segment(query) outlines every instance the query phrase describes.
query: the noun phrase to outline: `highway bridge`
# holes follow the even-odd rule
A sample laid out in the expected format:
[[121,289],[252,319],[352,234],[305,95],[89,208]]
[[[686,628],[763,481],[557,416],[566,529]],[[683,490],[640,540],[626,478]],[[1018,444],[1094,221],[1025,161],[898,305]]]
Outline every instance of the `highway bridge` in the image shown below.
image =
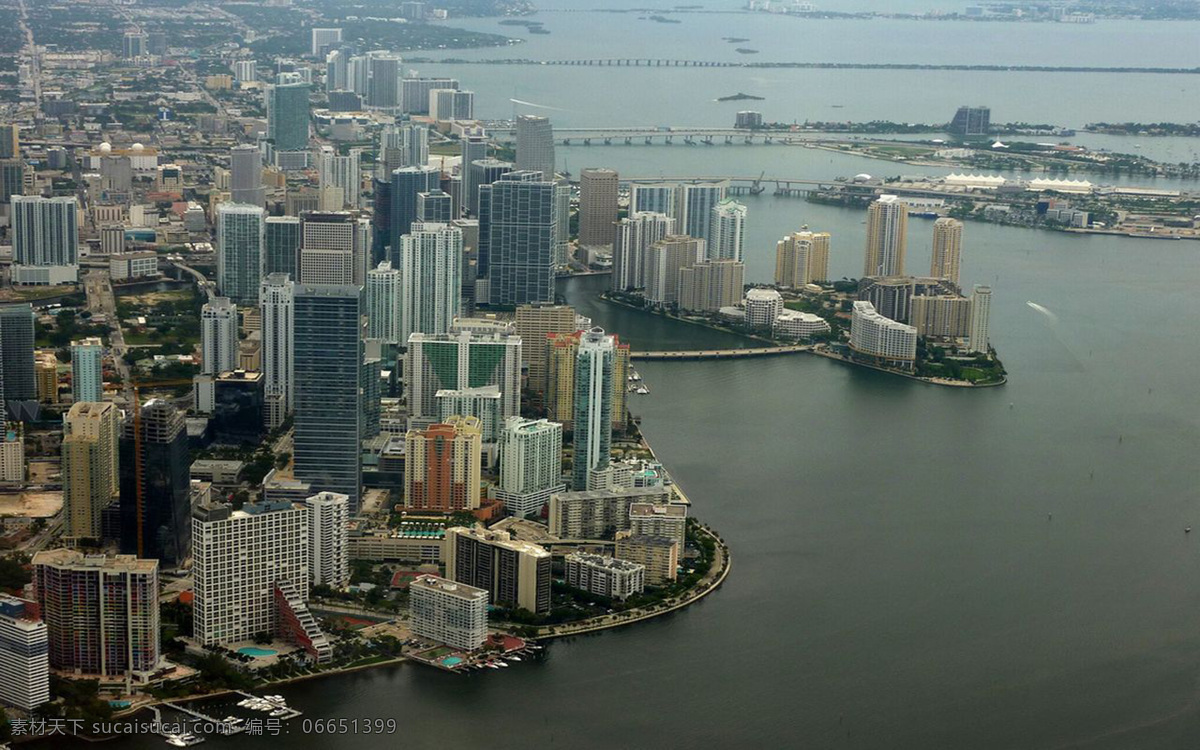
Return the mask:
[[[687,145],[798,145],[845,142],[845,138],[832,139],[825,135],[821,136],[782,130],[756,130],[732,128],[680,127],[646,127],[612,128],[598,127],[594,128],[554,128],[553,135],[556,144],[568,146],[575,145],[672,145],[677,143]],[[515,142],[515,131],[511,128],[495,128],[488,131],[499,142]]]
[[701,350],[669,351],[631,351],[630,356],[631,360],[654,361],[677,361],[720,359],[733,359],[774,356],[793,354],[811,351],[813,345],[787,345],[782,346],[736,349]]

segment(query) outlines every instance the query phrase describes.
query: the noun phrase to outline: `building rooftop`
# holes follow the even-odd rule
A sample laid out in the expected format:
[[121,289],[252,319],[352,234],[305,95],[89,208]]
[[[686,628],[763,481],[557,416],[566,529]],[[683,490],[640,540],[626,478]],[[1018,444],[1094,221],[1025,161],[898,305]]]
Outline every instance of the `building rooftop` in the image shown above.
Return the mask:
[[687,519],[687,510],[685,506],[677,504],[666,505],[645,503],[635,503],[630,506],[629,513],[631,517],[646,518],[653,517]]
[[454,527],[447,530],[447,535],[455,533],[461,536],[467,536],[482,542],[538,557],[549,557],[550,553],[543,547],[535,543],[517,540],[513,540],[508,532],[500,531],[492,531],[478,528]]
[[425,589],[454,595],[463,598],[469,598],[487,600],[488,592],[482,589],[456,582],[437,576],[427,574],[418,576],[409,585],[410,592],[414,589]]
[[101,569],[120,572],[147,573],[157,572],[158,560],[138,558],[134,555],[118,555],[110,556],[102,554],[87,555],[72,549],[60,548],[55,550],[42,551],[35,554],[32,561],[33,566],[44,565],[72,568],[78,570],[92,570]]
[[639,569],[645,569],[643,565],[630,561],[606,556],[583,552],[576,552],[566,555],[565,560],[570,561],[576,561],[594,567],[601,567],[609,570],[627,572],[633,572]]

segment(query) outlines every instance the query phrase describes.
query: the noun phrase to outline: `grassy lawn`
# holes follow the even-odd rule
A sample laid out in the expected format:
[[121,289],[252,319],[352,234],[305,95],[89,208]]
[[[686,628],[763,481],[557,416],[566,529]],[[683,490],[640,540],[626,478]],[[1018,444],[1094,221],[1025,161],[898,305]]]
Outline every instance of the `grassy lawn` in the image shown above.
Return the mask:
[[461,145],[456,142],[439,142],[430,144],[429,151],[431,155],[457,156],[461,155]]

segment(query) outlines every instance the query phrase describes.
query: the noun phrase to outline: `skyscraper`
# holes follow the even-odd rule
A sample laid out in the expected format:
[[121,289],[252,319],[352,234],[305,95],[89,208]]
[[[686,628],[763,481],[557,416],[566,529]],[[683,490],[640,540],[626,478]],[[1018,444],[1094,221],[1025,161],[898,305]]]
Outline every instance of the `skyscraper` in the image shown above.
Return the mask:
[[311,586],[324,585],[339,590],[350,583],[349,561],[347,544],[349,513],[347,495],[331,492],[321,492],[306,499],[304,503],[309,512],[309,565]]
[[624,291],[632,289],[643,289],[645,285],[645,268],[648,258],[648,252],[651,245],[674,233],[675,219],[664,214],[648,212],[635,212],[631,216],[621,219],[615,226],[615,240],[613,246],[613,270],[611,278],[612,284],[611,288],[615,291]]
[[[554,301],[556,254],[559,226],[557,185],[553,182],[539,179],[538,172],[518,171],[505,174],[489,186],[480,186],[480,201],[488,200],[488,209],[481,213],[481,231],[480,266],[484,265],[485,254],[490,283],[490,300],[493,304],[510,305]],[[482,244],[485,232],[487,236],[486,253]]]
[[269,275],[264,279],[260,293],[260,304],[262,321],[261,336],[261,354],[267,425],[270,430],[280,426],[292,412],[294,397],[294,310],[295,283],[285,274],[277,273]]
[[400,113],[401,99],[400,83],[401,79],[401,59],[395,55],[369,52],[369,77],[366,103],[369,108],[396,114]]
[[547,117],[528,115],[518,115],[516,122],[516,171],[532,171],[540,173],[540,179],[551,181],[555,180],[555,151],[551,121]]
[[990,108],[983,106],[976,107],[960,106],[948,127],[950,133],[963,136],[983,136],[988,134],[990,130]]
[[581,171],[580,180],[579,219],[579,244],[586,246],[601,246],[614,244],[615,224],[617,219],[619,178],[617,171],[600,168],[586,168]]
[[218,207],[217,235],[218,247],[217,267],[218,287],[220,293],[240,305],[252,305],[256,303],[264,265],[263,245],[265,213],[263,207],[237,204],[223,204]]
[[417,219],[417,197],[420,193],[440,189],[440,172],[436,167],[422,166],[402,167],[392,172],[391,184],[391,206],[390,217],[391,225],[390,258],[395,268],[402,268],[402,260],[400,256],[400,237],[410,232],[411,226]]
[[744,297],[744,264],[739,261],[724,259],[697,262],[690,267],[681,269],[679,273],[679,290],[678,305],[681,310],[715,313],[723,307],[731,307],[737,305]]
[[72,402],[98,402],[103,400],[103,347],[101,339],[97,336],[72,342],[71,346],[72,366]]
[[798,288],[813,282],[828,280],[828,265],[830,241],[831,237],[829,233],[814,233],[803,227],[801,231],[792,233],[777,242],[776,253],[775,281],[776,285],[788,288]]
[[679,279],[681,270],[695,264],[704,254],[705,241],[684,235],[668,235],[661,240],[650,245],[646,257],[644,276],[644,296],[650,303],[661,306],[669,306],[677,303],[679,295]]
[[969,349],[973,352],[986,353],[990,350],[989,327],[991,296],[991,286],[975,285],[972,296],[970,320]]
[[341,203],[335,210],[346,208],[358,208],[361,202],[362,187],[360,169],[361,149],[351,149],[347,155],[341,156],[332,146],[322,146],[318,154],[317,161],[319,181],[322,190],[333,188],[341,193]]
[[238,310],[230,299],[223,297],[215,297],[201,307],[201,363],[200,374],[214,376],[227,371],[237,369],[239,349],[238,336]]
[[536,613],[549,612],[551,600],[551,557],[549,552],[537,544],[512,539],[508,532],[460,527],[447,528],[446,578],[461,583],[487,590],[492,602],[498,606],[517,607]]
[[[276,83],[268,88],[267,95],[268,138],[272,141],[275,152],[296,152],[307,151],[309,138],[309,85],[302,82]],[[277,157],[277,163],[283,164]]]
[[542,508],[549,500],[550,495],[565,488],[562,479],[562,451],[563,429],[561,424],[544,420],[532,420],[512,416],[505,423],[500,435],[500,476],[495,496],[503,502],[507,511],[518,518],[539,514]]
[[35,343],[34,314],[30,303],[0,305],[0,404],[12,401],[32,400],[37,398],[37,386],[35,374]]
[[401,82],[401,101],[403,114],[429,115],[429,92],[434,89],[459,89],[459,80],[450,78],[404,78]]
[[364,239],[355,214],[347,211],[307,212],[301,218],[301,238],[299,284],[361,285],[365,283],[366,266],[370,253],[369,247],[362,245]]
[[368,337],[393,344],[399,344],[407,339],[402,336],[402,315],[401,311],[402,279],[401,271],[392,267],[391,261],[384,261],[367,273],[366,300],[368,320]]
[[528,370],[529,389],[536,392],[545,390],[547,382],[547,372],[549,345],[548,338],[550,334],[569,334],[578,330],[575,308],[565,305],[540,304],[519,306],[516,311],[515,320],[516,331],[522,342],[522,359]]
[[[546,400],[547,414],[550,419],[563,424],[565,430],[573,430],[576,413],[577,378],[579,362],[579,346],[586,331],[581,330],[570,334],[550,335]],[[628,344],[621,344],[613,334],[614,346],[613,375],[611,382],[611,408],[613,429],[624,429],[627,417],[626,400],[626,386],[630,360],[630,348]]]
[[466,136],[460,141],[461,149],[460,171],[461,177],[461,194],[459,198],[460,217],[471,216],[476,216],[478,211],[478,199],[477,188],[479,183],[475,182],[478,175],[472,168],[475,162],[487,159],[488,147],[488,139],[483,136]]
[[681,220],[680,210],[682,206],[681,186],[674,183],[666,183],[644,184],[635,183],[631,185],[629,210],[631,215],[640,212],[651,212],[663,214]]
[[350,87],[348,75],[349,69],[349,54],[343,50],[330,50],[325,57],[326,72],[325,87],[327,95],[336,92],[347,92]]
[[934,221],[930,276],[937,278],[945,278],[958,286],[960,273],[963,223],[955,218],[943,217]]
[[694,183],[684,184],[681,188],[681,206],[677,206],[677,231],[711,244],[712,218],[713,209],[727,197],[728,181],[710,183]]
[[262,156],[257,146],[246,144],[232,147],[230,159],[230,198],[232,203],[262,206],[265,202],[265,190],[262,183]]
[[474,92],[470,91],[451,89],[434,89],[430,90],[429,116],[436,121],[471,120],[474,116]]
[[37,606],[33,602],[0,593],[0,701],[28,712],[50,700],[48,643],[48,630]]
[[301,218],[294,216],[273,216],[265,218],[264,229],[264,263],[263,276],[278,273],[288,274],[294,281],[298,276],[299,253],[301,242]]
[[572,485],[575,490],[589,490],[589,482],[596,472],[607,471],[611,460],[611,441],[613,417],[612,387],[614,380],[614,363],[616,355],[616,338],[607,336],[601,328],[594,328],[581,335],[576,356],[574,403]]
[[428,128],[422,123],[398,123],[385,125],[381,130],[378,155],[376,177],[389,180],[393,170],[404,167],[425,167],[429,159],[428,138]]
[[302,285],[296,289],[294,313],[295,435],[294,439],[295,477],[310,482],[315,491],[331,491],[348,495],[352,513],[358,509],[361,493],[360,441],[362,412],[361,395],[363,358],[361,289],[353,285]]
[[311,55],[318,58],[323,55],[332,47],[342,42],[342,28],[311,28]]
[[904,263],[906,248],[907,215],[908,206],[895,195],[884,195],[869,205],[867,224],[867,237],[864,269],[863,276],[897,276],[904,275]]
[[725,199],[713,207],[710,216],[710,226],[707,247],[707,259],[712,260],[730,260],[741,261],[743,257],[744,226],[747,210],[745,206],[730,199]]
[[458,315],[461,304],[461,279],[463,255],[461,229],[445,224],[430,224],[413,223],[410,232],[401,237],[401,309],[402,341],[407,341],[411,333],[437,334],[448,333],[453,319]]
[[487,238],[483,232],[488,219],[483,214],[491,208],[482,204],[483,187],[488,186],[505,175],[513,172],[513,164],[495,159],[480,159],[471,163],[468,174],[463,183],[465,191],[469,193],[469,213],[480,221],[480,244],[478,248],[479,265],[478,273],[481,278],[488,274]]
[[450,223],[454,218],[452,195],[441,190],[417,193],[417,222],[428,223]]
[[78,232],[77,223],[78,203],[74,197],[45,198],[38,196],[12,195],[11,200],[11,214],[13,253],[12,280],[14,284],[53,285],[76,282],[78,273]]
[[436,423],[423,430],[410,430],[406,436],[405,485],[405,507],[420,511],[448,512],[477,509],[480,505],[481,431],[476,417],[451,417],[447,423]]
[[474,334],[463,332],[455,335],[430,335],[415,333],[409,337],[404,369],[406,377],[409,418],[419,424],[428,424],[439,417],[436,395],[439,390],[461,390],[492,385],[499,386],[502,396],[502,416],[506,418],[520,413],[520,386],[522,341],[518,335]]
[[101,513],[117,498],[119,489],[118,458],[119,409],[112,403],[79,402],[74,404],[63,420],[64,434],[62,445],[62,473],[65,523],[67,536],[84,539],[100,540],[102,536]]
[[[141,405],[139,420],[130,414],[123,423],[119,449],[121,548],[123,553],[157,559],[170,568],[181,565],[190,553],[190,483],[187,438],[183,413],[163,399],[153,399]],[[141,466],[138,470],[136,449],[137,441],[141,448]],[[140,424],[141,440],[135,441],[136,429]],[[139,473],[141,488],[138,492]]]
[[0,124],[0,159],[11,159],[20,157],[19,132],[19,126],[15,123]]

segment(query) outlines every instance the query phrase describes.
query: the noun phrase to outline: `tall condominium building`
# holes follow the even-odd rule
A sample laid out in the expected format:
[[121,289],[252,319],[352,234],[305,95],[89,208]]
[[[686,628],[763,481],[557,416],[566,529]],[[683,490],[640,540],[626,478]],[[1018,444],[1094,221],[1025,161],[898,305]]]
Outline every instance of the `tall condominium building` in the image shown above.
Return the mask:
[[10,211],[13,251],[12,284],[51,285],[76,282],[78,273],[78,203],[74,197],[45,198],[38,196],[12,195]]
[[237,204],[221,204],[217,212],[217,239],[218,247],[217,266],[218,286],[220,293],[240,305],[252,305],[256,303],[264,265],[263,245],[265,213],[263,207]]
[[360,441],[361,437],[363,354],[361,289],[355,286],[303,285],[296,289],[294,308],[294,397],[295,419],[294,452],[295,477],[311,483],[314,490],[339,492],[348,496],[352,513],[357,511],[361,494]]
[[461,192],[458,197],[459,217],[476,216],[478,212],[478,200],[477,187],[479,183],[474,181],[478,175],[471,167],[477,161],[488,160],[488,139],[484,136],[466,136],[460,140],[461,148],[460,173],[461,177]]
[[37,398],[37,385],[35,375],[35,343],[34,314],[30,303],[0,305],[0,403],[11,401],[32,400]]
[[23,484],[25,479],[24,430],[23,423],[19,422],[0,423],[1,430],[0,435],[0,482],[18,484]]
[[915,359],[917,338],[916,328],[887,318],[879,314],[869,301],[854,301],[851,328],[850,347],[853,352],[880,363],[907,368],[912,368]]
[[644,297],[652,304],[665,307],[678,304],[680,275],[681,271],[697,263],[704,255],[705,241],[685,235],[668,235],[649,246],[644,267]]
[[487,590],[493,603],[498,606],[521,608],[534,613],[549,612],[551,581],[551,556],[544,548],[533,543],[513,540],[507,532],[453,526],[446,531],[447,543],[446,577],[451,580]]
[[[491,184],[479,186],[481,203],[479,263],[481,267],[486,265],[490,281],[490,300],[492,304],[516,306],[522,304],[554,301],[559,222],[558,206],[560,201],[559,192],[554,182],[539,179],[537,172],[518,171],[505,174]],[[488,206],[484,211],[482,204],[486,199]]]
[[232,203],[259,206],[263,206],[265,202],[265,189],[262,182],[262,156],[258,147],[249,143],[232,147],[230,155],[230,199]]
[[366,103],[368,108],[398,114],[401,108],[401,96],[400,85],[402,69],[400,56],[374,52],[368,54],[369,60],[368,64],[369,76]]
[[402,334],[401,300],[402,286],[401,270],[392,267],[391,261],[383,261],[375,268],[368,272],[365,291],[368,321],[368,337],[397,345],[406,340]]
[[605,335],[603,329],[594,328],[580,335],[576,356],[574,399],[572,484],[576,490],[587,490],[593,474],[607,470],[611,462],[611,444],[613,420],[613,386],[617,370],[616,361],[617,341],[615,337]]
[[361,285],[365,283],[366,266],[370,255],[370,250],[355,214],[347,211],[309,212],[302,215],[299,280],[300,284],[337,285]]
[[13,197],[24,195],[27,188],[31,186],[33,173],[32,168],[19,158],[0,158],[0,205],[9,205]]
[[627,560],[581,552],[568,553],[564,561],[565,573],[564,578],[567,585],[606,598],[623,600],[634,594],[644,591],[646,569],[644,565]]
[[948,128],[949,133],[964,136],[988,135],[990,129],[990,108],[983,106],[976,107],[960,106],[956,112]]
[[33,584],[38,605],[47,628],[49,663],[52,669],[79,674],[146,681],[164,666],[160,649],[158,561],[127,556],[84,555],[76,550],[61,548],[36,553],[33,558]]
[[714,208],[727,197],[728,181],[711,183],[693,183],[681,185],[681,204],[677,217],[678,221],[677,230],[694,238],[703,239],[707,244],[712,242],[711,232],[713,227],[712,214]]
[[612,289],[617,292],[645,288],[645,273],[650,246],[675,232],[675,219],[664,214],[651,212],[637,212],[616,222],[613,249]]
[[[552,335],[548,337],[548,386],[546,392],[548,416],[555,421],[563,423],[566,429],[573,429],[576,412],[575,400],[577,391],[576,377],[578,372],[580,343],[585,332],[577,331],[567,335]],[[613,334],[615,350],[614,373],[611,383],[611,416],[614,429],[624,429],[626,422],[626,386],[629,369],[629,345],[620,343]]]
[[679,549],[684,549],[686,539],[687,517],[687,506],[680,503],[663,504],[659,503],[635,503],[629,506],[629,528],[633,535],[657,536],[669,538],[676,542]]
[[302,82],[278,83],[267,88],[266,105],[268,124],[268,136],[275,152],[295,152],[306,151],[308,147],[310,110],[309,95],[309,85]]
[[664,537],[635,535],[628,531],[620,531],[616,535],[615,555],[617,559],[625,560],[642,565],[645,569],[645,581],[647,585],[666,585],[677,579],[681,550],[673,540]]
[[[35,358],[35,373],[37,396],[38,402],[52,404],[58,402],[58,371],[59,363],[54,352],[37,352]],[[0,405],[3,405],[3,388],[0,386]]]
[[897,195],[884,195],[870,204],[868,211],[866,251],[863,276],[900,276],[904,274],[908,206]]
[[449,333],[451,323],[460,311],[462,282],[463,242],[461,229],[447,224],[435,223],[413,223],[409,232],[401,236],[401,319],[402,341],[406,341],[412,333],[435,334]]
[[563,426],[556,422],[511,417],[505,421],[500,437],[500,478],[494,496],[503,502],[507,512],[519,518],[538,515],[554,493],[562,491],[565,487],[562,481],[562,454]]
[[284,423],[293,410],[294,395],[294,318],[295,284],[285,273],[273,273],[265,277],[260,291],[261,331],[261,364],[264,382],[266,421],[268,429],[275,429]]
[[823,232],[815,233],[804,229],[786,236],[777,243],[776,252],[775,281],[776,285],[787,288],[799,288],[816,281],[828,280],[828,266],[831,235]]
[[614,170],[601,168],[584,168],[580,173],[579,226],[579,244],[586,246],[594,245],[599,246],[614,244],[618,205],[619,181],[618,173]]
[[958,286],[960,275],[963,223],[955,218],[943,217],[934,221],[930,276],[937,278],[945,278]]
[[489,465],[494,465],[495,451],[502,422],[501,409],[503,398],[498,386],[491,385],[482,387],[457,390],[439,390],[435,396],[438,408],[438,422],[448,423],[455,417],[473,417],[477,419],[485,454]]
[[306,498],[305,503],[309,517],[309,565],[311,586],[324,585],[337,589],[347,586],[350,580],[348,546],[349,498],[345,495],[332,492],[322,492]]
[[411,226],[417,219],[417,202],[419,193],[440,189],[440,171],[435,167],[421,165],[410,167],[403,167],[392,172],[390,193],[391,251],[390,259],[396,268],[402,268],[400,253],[401,242],[400,238],[411,231]]
[[328,52],[325,57],[325,68],[326,72],[325,89],[327,95],[340,94],[350,95],[355,92],[350,91],[349,70],[350,54],[344,50],[335,49]]
[[745,265],[739,261],[731,260],[712,260],[699,262],[688,268],[681,269],[679,273],[679,288],[678,305],[681,310],[708,312],[717,312],[723,307],[735,306],[743,298]]
[[237,369],[239,352],[238,331],[238,311],[233,301],[226,297],[215,297],[203,304],[201,314],[201,363],[200,374],[215,376],[227,371]]
[[971,351],[986,353],[990,350],[989,327],[991,296],[991,286],[975,285],[971,299],[971,310],[969,344]]
[[119,410],[114,403],[79,402],[74,404],[63,420],[62,473],[66,535],[77,538],[98,540],[102,538],[101,514],[118,497],[119,487],[118,458]]
[[418,123],[397,123],[385,125],[380,134],[377,169],[376,176],[387,181],[395,169],[407,167],[425,167],[429,160],[428,126]]
[[544,391],[546,387],[549,350],[548,335],[553,334],[569,334],[578,330],[575,308],[567,305],[539,304],[537,305],[521,305],[516,309],[515,324],[516,332],[522,341],[522,357],[528,369],[529,388],[534,391]]
[[362,183],[360,170],[361,156],[361,149],[350,149],[348,154],[342,156],[331,146],[322,146],[317,155],[317,162],[319,182],[321,190],[332,189],[340,194],[340,203],[334,210],[346,208],[355,209],[361,205],[362,193]]
[[[130,413],[122,425],[119,452],[121,547],[123,553],[160,560],[167,568],[182,565],[190,553],[190,483],[187,438],[183,413],[165,400],[153,399],[142,404],[140,418],[136,421]],[[136,449],[140,441],[141,464],[139,473]],[[135,431],[140,425],[141,439],[135,441]]]
[[435,190],[427,192],[418,193],[417,198],[416,222],[425,223],[438,223],[449,224],[454,218],[454,205],[452,195],[441,190]]
[[784,301],[778,290],[766,288],[752,288],[747,291],[744,300],[745,321],[746,325],[752,328],[771,328],[784,309]]
[[[496,159],[482,156],[469,162],[463,162],[466,164],[463,182],[463,203],[471,216],[478,218],[481,210],[480,199],[480,186],[490,185],[504,175],[514,171],[514,164]],[[486,152],[486,139],[473,146],[464,145],[464,159],[469,148],[471,151]],[[488,269],[485,267],[480,270],[480,275],[484,275]]]
[[257,64],[257,60],[239,60],[234,62],[233,66],[234,76],[234,81],[239,84],[252,83],[258,81]]
[[0,702],[29,712],[50,700],[49,673],[49,643],[48,630],[36,603],[0,593]]
[[630,190],[630,202],[629,211],[631,215],[640,212],[647,212],[663,214],[674,218],[678,221],[681,215],[682,205],[681,186],[676,183],[632,183]]
[[374,177],[371,182],[373,194],[371,219],[372,239],[368,264],[372,267],[390,257],[389,250],[391,243],[391,183],[390,172],[386,178]]
[[966,338],[970,333],[971,299],[955,295],[914,295],[911,299],[911,310],[908,322],[917,329],[918,335],[931,338],[950,339]]
[[342,41],[342,28],[311,28],[311,56],[319,58],[327,53],[329,49],[341,43]]
[[707,258],[711,260],[728,260],[741,261],[743,257],[744,224],[747,213],[747,207],[730,199],[726,199],[719,202],[711,211],[710,226],[707,245]]
[[431,89],[429,96],[429,115],[432,120],[439,121],[471,120],[474,116],[474,92],[454,89]]
[[405,485],[404,503],[407,508],[422,511],[449,512],[477,509],[480,505],[481,473],[481,433],[478,419],[473,417],[453,417],[446,423],[434,424],[423,430],[411,430],[406,434]]
[[461,333],[450,335],[430,335],[415,333],[409,337],[404,369],[406,380],[409,417],[418,424],[427,424],[439,417],[436,395],[439,390],[461,390],[494,385],[499,387],[502,397],[501,413],[505,418],[520,414],[520,389],[522,341],[518,335]]
[[518,115],[516,122],[516,170],[537,172],[541,175],[540,179],[550,181],[555,180],[555,151],[551,121],[547,117],[528,115]]
[[450,78],[404,78],[401,82],[401,99],[403,114],[429,115],[429,92],[435,89],[459,89],[459,80]]
[[98,336],[71,342],[72,370],[72,394],[73,402],[98,402],[103,400],[103,344]]
[[458,649],[470,651],[481,647],[488,635],[488,591],[433,575],[425,574],[417,577],[409,586],[411,625],[412,632],[417,636]]
[[19,126],[15,123],[8,123],[4,124],[0,124],[0,159],[20,158],[19,130]]
[[301,244],[301,219],[296,216],[273,216],[265,218],[264,229],[264,276],[275,273],[288,274],[294,281],[298,276],[299,253]]

